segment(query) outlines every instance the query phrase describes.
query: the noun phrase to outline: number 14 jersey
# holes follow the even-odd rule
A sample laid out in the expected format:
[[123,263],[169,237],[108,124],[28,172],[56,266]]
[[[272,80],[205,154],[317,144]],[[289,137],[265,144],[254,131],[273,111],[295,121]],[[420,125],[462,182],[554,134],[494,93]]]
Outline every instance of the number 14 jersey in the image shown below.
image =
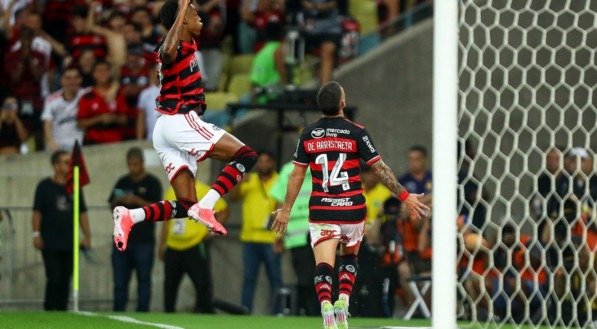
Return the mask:
[[364,161],[370,166],[382,159],[375,148],[371,138],[363,126],[354,123],[343,117],[324,117],[306,127],[301,134],[294,155],[294,164],[300,166],[309,166],[312,174],[312,191],[309,206],[309,221],[316,223],[353,224],[365,221],[367,212],[361,185],[360,174],[360,159]]

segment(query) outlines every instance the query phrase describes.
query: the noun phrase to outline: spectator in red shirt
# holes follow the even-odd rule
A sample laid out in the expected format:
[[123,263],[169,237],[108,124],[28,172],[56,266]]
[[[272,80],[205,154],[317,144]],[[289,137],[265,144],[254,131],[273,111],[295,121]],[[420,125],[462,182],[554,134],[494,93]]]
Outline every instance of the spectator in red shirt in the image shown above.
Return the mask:
[[100,61],[94,66],[93,76],[95,81],[94,85],[89,92],[83,95],[79,103],[79,111],[77,117],[79,129],[80,128],[85,130],[84,145],[117,142],[123,140],[123,127],[127,122],[127,117],[128,109],[125,98],[119,87],[119,83],[113,81],[112,70],[112,65],[104,61]]

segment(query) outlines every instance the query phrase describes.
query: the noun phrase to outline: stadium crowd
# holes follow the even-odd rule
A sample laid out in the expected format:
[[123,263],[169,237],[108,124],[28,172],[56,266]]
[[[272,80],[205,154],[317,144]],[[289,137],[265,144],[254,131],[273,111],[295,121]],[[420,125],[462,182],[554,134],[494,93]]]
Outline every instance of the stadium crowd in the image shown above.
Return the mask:
[[[138,0],[5,0],[0,5],[0,58],[4,64],[0,69],[7,78],[0,81],[0,101],[3,105],[0,123],[0,154],[14,154],[45,150],[70,149],[75,139],[86,145],[149,138],[155,118],[155,98],[158,92],[158,81],[155,68],[155,50],[165,33],[159,22],[159,10],[164,1]],[[268,87],[299,83],[290,71],[298,68],[286,66],[283,49],[285,32],[293,30],[299,31],[308,53],[319,59],[319,82],[330,80],[332,68],[356,56],[359,44],[359,31],[375,32],[394,20],[400,12],[411,8],[416,2],[401,0],[366,1],[328,0],[300,1],[294,0],[193,0],[204,24],[199,43],[199,57],[204,85],[211,111],[223,110],[226,103],[250,94],[254,87]],[[365,3],[371,4],[363,10]]]

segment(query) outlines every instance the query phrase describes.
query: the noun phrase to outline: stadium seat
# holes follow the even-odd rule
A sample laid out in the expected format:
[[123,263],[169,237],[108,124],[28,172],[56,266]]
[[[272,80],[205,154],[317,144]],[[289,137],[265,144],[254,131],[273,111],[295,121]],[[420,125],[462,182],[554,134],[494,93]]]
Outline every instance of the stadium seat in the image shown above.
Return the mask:
[[206,92],[205,97],[209,112],[210,111],[224,111],[229,103],[237,102],[238,98],[236,94],[228,92]]
[[251,91],[251,83],[250,78],[248,74],[234,74],[230,79],[228,86],[228,92],[235,94],[239,98],[243,96]]
[[239,74],[249,74],[250,72],[254,57],[254,54],[244,54],[242,55],[238,55],[232,56],[230,64],[229,73],[232,76]]
[[407,279],[409,287],[413,294],[414,300],[403,319],[410,320],[417,310],[418,308],[423,316],[428,319],[431,317],[430,311],[425,301],[424,297],[427,292],[431,286],[431,275],[413,275]]

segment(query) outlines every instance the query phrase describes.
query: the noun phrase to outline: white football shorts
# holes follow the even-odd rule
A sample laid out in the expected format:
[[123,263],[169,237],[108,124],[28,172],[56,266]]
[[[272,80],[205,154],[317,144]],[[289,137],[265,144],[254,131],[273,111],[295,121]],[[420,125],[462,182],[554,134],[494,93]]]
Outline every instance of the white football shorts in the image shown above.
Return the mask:
[[185,114],[161,115],[157,118],[153,133],[153,144],[161,160],[170,181],[183,169],[188,168],[194,176],[196,175],[197,163],[205,159],[218,141],[226,132],[222,129],[210,123],[205,123],[195,111],[191,111]]
[[319,223],[309,223],[309,228],[311,240],[311,248],[323,241],[330,239],[338,239],[348,247],[352,247],[362,241],[364,234],[365,221],[354,224],[341,224]]

